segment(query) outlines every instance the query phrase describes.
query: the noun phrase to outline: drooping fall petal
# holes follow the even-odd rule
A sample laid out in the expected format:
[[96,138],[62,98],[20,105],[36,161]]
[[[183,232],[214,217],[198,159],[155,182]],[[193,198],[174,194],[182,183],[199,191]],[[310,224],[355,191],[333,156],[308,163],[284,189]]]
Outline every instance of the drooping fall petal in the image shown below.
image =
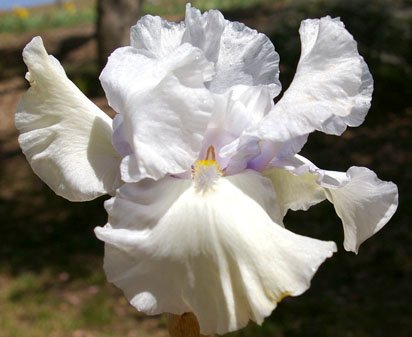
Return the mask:
[[398,203],[398,191],[397,186],[393,183],[380,180],[373,171],[363,167],[351,167],[346,174],[349,180],[342,188],[331,188],[325,189],[328,200],[332,202],[338,215],[342,219],[345,237],[344,240],[344,249],[357,253],[360,245],[377,232],[389,221],[397,209]]
[[357,253],[360,245],[377,232],[387,223],[396,211],[398,204],[398,189],[394,183],[380,180],[373,171],[363,167],[351,167],[346,173],[319,169],[307,159],[297,155],[291,163],[283,168],[274,168],[266,170],[263,174],[271,179],[278,197],[279,206],[284,215],[288,209],[296,210],[301,209],[305,210],[311,206],[327,199],[333,204],[336,212],[342,221],[344,232],[344,249]]
[[103,194],[112,193],[119,185],[119,169],[120,159],[113,147],[111,141],[112,132],[111,119],[102,111],[83,95],[79,89],[69,80],[60,64],[54,57],[47,54],[40,37],[36,37],[24,48],[23,57],[29,71],[26,77],[30,83],[31,87],[24,95],[18,107],[16,114],[16,127],[20,132],[19,143],[33,170],[55,193],[73,201],[81,201],[93,199]]
[[[216,333],[220,334],[239,329],[252,320],[260,324],[284,297],[301,295],[309,286],[311,279],[321,263],[336,251],[334,242],[325,242],[297,235],[274,223],[265,210],[274,199],[273,190],[265,185],[267,180],[251,170],[237,175],[219,178],[207,191],[199,191],[193,182],[169,177],[156,181],[143,181],[135,185],[128,184],[121,187],[115,198],[108,202],[109,222],[104,228],[96,228],[96,235],[106,243],[105,268],[109,280],[121,288],[134,306],[139,310],[151,314],[166,312],[178,314],[191,311],[198,317],[202,334]],[[156,208],[152,208],[150,202],[156,196]],[[163,192],[160,196],[156,191]]]

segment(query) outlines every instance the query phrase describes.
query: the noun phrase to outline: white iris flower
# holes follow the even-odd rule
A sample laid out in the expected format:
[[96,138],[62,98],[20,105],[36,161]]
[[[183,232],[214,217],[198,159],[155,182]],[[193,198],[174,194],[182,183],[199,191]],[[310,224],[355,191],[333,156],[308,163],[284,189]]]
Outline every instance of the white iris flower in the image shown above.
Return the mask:
[[113,121],[85,97],[66,76],[58,61],[47,54],[39,37],[33,39],[24,49],[23,56],[29,70],[27,77],[31,86],[19,105],[16,118],[20,144],[33,169],[57,194],[74,201],[89,200],[103,194],[114,195],[105,203],[109,217],[107,225],[95,229],[97,237],[105,242],[105,270],[109,280],[122,289],[133,306],[147,314],[192,312],[197,316],[202,333],[224,333],[242,328],[250,319],[260,324],[285,296],[298,296],[309,288],[311,279],[322,262],[336,251],[336,244],[297,235],[284,228],[282,220],[288,209],[305,209],[328,198],[344,224],[344,249],[356,252],[360,244],[384,226],[396,210],[398,199],[396,184],[380,181],[372,171],[361,167],[352,167],[346,172],[323,171],[298,154],[311,132],[316,130],[339,136],[347,127],[361,125],[369,108],[373,86],[372,78],[355,42],[340,20],[328,17],[303,21],[300,28],[302,51],[294,81],[275,106],[272,99],[280,92],[278,55],[268,37],[239,23],[226,21],[219,11],[201,12],[187,5],[185,22],[171,23],[157,17],[145,16],[131,29],[131,46],[117,49],[111,56],[100,78],[110,104],[117,113]]

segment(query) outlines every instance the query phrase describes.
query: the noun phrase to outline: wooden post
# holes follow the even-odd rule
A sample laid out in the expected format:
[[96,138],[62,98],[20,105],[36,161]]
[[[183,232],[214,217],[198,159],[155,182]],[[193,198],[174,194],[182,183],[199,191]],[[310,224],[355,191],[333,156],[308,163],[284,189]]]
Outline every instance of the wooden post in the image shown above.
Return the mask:
[[196,317],[193,313],[185,313],[182,315],[168,314],[168,330],[171,337],[213,337],[200,334],[199,324]]

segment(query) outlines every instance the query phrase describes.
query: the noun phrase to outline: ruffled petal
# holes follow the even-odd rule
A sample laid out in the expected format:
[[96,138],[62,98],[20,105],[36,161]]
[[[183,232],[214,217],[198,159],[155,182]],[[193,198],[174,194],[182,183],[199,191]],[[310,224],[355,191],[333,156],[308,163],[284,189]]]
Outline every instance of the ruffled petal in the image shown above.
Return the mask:
[[[193,312],[197,316],[202,334],[224,333],[242,328],[251,320],[261,323],[284,297],[301,295],[310,285],[310,280],[322,262],[336,251],[334,242],[325,242],[297,235],[276,224],[261,206],[273,200],[272,189],[264,186],[267,180],[255,172],[247,171],[236,176],[219,178],[211,190],[199,192],[190,181],[167,177],[161,180],[124,185],[107,205],[109,223],[104,227],[95,229],[97,237],[106,242],[105,270],[110,281],[122,289],[136,308],[149,314]],[[155,209],[148,203],[155,194],[161,200]],[[142,183],[153,187],[139,191]],[[264,194],[255,200],[257,195],[256,190]],[[156,211],[152,215],[150,209]],[[142,209],[143,217],[139,216]]]
[[265,85],[272,84],[272,97],[276,96],[281,90],[281,86],[278,79],[279,75],[279,57],[275,50],[273,45],[268,37],[238,22],[231,22],[224,19],[222,14],[216,10],[212,10],[202,14],[198,9],[191,7],[189,3],[186,7],[186,16],[185,20],[186,28],[183,38],[183,42],[188,42],[204,51],[207,58],[216,64],[216,75],[209,84],[209,89],[217,93],[221,93],[238,84],[249,85]]
[[369,108],[373,89],[373,80],[366,64],[358,52],[356,43],[339,19],[325,17],[320,19],[306,20],[302,22],[300,29],[302,48],[301,56],[293,82],[273,110],[262,122],[259,129],[259,134],[262,139],[285,144],[281,151],[291,154],[298,153],[306,141],[306,136],[313,131],[318,130],[329,134],[340,135],[349,126],[359,126],[363,121]]
[[240,23],[227,21],[218,10],[211,10],[203,13],[189,4],[186,7],[186,14],[185,21],[180,23],[171,23],[161,18],[148,15],[141,18],[131,30],[131,45],[146,55],[155,58],[161,58],[170,55],[183,43],[188,43],[204,52],[206,59],[214,63],[216,67],[216,73],[214,77],[207,85],[210,90],[217,93],[223,93],[235,85],[241,84],[250,86],[259,85],[270,85],[272,98],[280,93],[281,87],[279,80],[279,57],[268,37]]
[[358,252],[359,247],[363,242],[381,229],[390,219],[396,211],[398,204],[398,191],[397,186],[393,183],[380,180],[373,171],[363,167],[351,167],[346,174],[349,181],[342,187],[325,189],[327,197],[334,205],[336,212],[343,222],[344,234],[344,248],[348,251]]
[[206,58],[210,61],[216,63],[219,58],[220,50],[220,43],[221,37],[227,23],[220,11],[216,10],[211,10],[202,14],[201,11],[191,6],[191,4],[186,4],[185,27],[185,31],[183,37],[183,42],[186,42],[204,51]]
[[296,156],[292,161],[284,162],[277,161],[271,163],[279,167],[265,171],[264,175],[270,178],[276,192],[280,208],[284,213],[289,209],[296,210],[301,209],[305,210],[311,206],[320,202],[327,198],[334,206],[336,212],[342,221],[344,232],[344,248],[348,251],[358,252],[359,247],[363,242],[381,229],[390,219],[396,211],[398,203],[398,189],[394,183],[380,180],[373,171],[363,167],[352,167],[346,172],[327,171],[318,168],[303,156]]
[[119,175],[120,158],[114,149],[111,142],[112,130],[111,119],[84,96],[81,92],[67,77],[61,65],[54,57],[47,54],[40,37],[36,37],[24,48],[23,57],[29,71],[26,76],[31,86],[20,102],[16,114],[16,127],[20,132],[19,143],[33,170],[55,193],[72,201],[81,201],[93,199],[102,194],[112,193],[120,184]]
[[204,86],[204,82],[209,80],[213,74],[213,65],[204,58],[202,51],[187,44],[183,44],[165,58],[155,59],[145,56],[137,49],[130,47],[120,48],[112,54],[100,78],[110,104],[121,116],[121,121],[116,123],[114,143],[126,151],[132,151],[122,159],[121,170],[122,179],[127,182],[135,182],[145,178],[159,179],[167,174],[178,174],[189,170],[199,153],[206,128],[210,118],[214,103],[212,95]]
[[145,15],[138,21],[136,25],[131,28],[131,45],[132,47],[146,51],[148,56],[156,58],[157,57],[161,58],[173,53],[176,48],[181,45],[183,35],[185,28],[184,23],[179,23],[169,22],[157,16]]

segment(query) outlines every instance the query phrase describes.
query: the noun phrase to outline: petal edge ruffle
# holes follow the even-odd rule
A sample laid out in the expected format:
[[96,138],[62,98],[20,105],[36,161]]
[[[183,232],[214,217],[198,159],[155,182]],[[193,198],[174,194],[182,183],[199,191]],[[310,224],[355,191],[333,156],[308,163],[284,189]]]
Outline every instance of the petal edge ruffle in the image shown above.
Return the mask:
[[[261,206],[242,190],[242,184],[260,186],[256,173],[251,175],[240,173],[235,180],[220,178],[212,190],[199,194],[188,181],[170,178],[150,183],[153,187],[164,184],[167,191],[175,190],[176,200],[170,205],[167,198],[167,210],[157,222],[152,222],[152,227],[142,226],[135,212],[126,219],[112,216],[118,213],[117,207],[108,206],[109,222],[104,228],[95,228],[96,235],[106,243],[105,269],[109,279],[122,289],[136,308],[149,314],[193,312],[197,317],[203,334],[224,333],[242,328],[251,319],[260,324],[284,296],[296,296],[302,294],[310,285],[310,280],[322,262],[336,251],[334,242],[325,242],[297,235],[274,223]],[[111,203],[120,203],[133,209],[134,200],[117,200],[117,195]],[[129,190],[128,195],[132,196],[132,187],[124,185],[118,193]]]
[[214,72],[213,65],[204,58],[202,51],[188,44],[182,44],[165,58],[155,59],[141,53],[141,50],[130,47],[118,48],[111,56],[100,78],[110,104],[121,116],[120,122],[115,121],[114,145],[131,151],[122,158],[121,169],[122,179],[127,182],[136,182],[146,178],[159,179],[168,174],[178,174],[188,171],[198,156],[206,128],[210,118],[214,104],[214,97],[205,87],[204,83],[210,79]]
[[305,143],[309,133],[318,130],[329,134],[340,135],[346,130],[347,126],[359,126],[363,121],[369,109],[373,88],[373,79],[363,58],[359,55],[355,41],[339,19],[333,19],[329,17],[324,17],[320,19],[304,20],[301,25],[300,30],[302,48],[301,55],[295,76],[290,86],[276,105],[273,111],[265,117],[257,131],[261,139],[283,145],[278,147],[283,155],[292,155],[298,153]]
[[20,133],[19,143],[33,170],[55,193],[73,201],[83,201],[93,199],[103,194],[112,193],[120,185],[119,174],[120,158],[114,149],[111,142],[112,130],[111,119],[81,93],[79,89],[68,79],[60,63],[46,52],[40,37],[36,37],[24,48],[23,57],[29,71],[26,76],[32,86],[24,95],[18,106],[16,114],[16,126]]
[[380,230],[390,219],[396,211],[398,204],[398,190],[396,184],[378,179],[374,172],[364,167],[352,167],[346,172],[329,171],[320,169],[304,157],[297,155],[292,160],[283,162],[279,161],[271,162],[276,165],[280,167],[267,170],[263,173],[271,180],[278,197],[279,208],[285,213],[289,209],[296,210],[301,209],[305,210],[311,206],[327,199],[332,203],[338,216],[342,221],[344,232],[344,248],[348,251],[358,252],[359,247],[362,243]]

